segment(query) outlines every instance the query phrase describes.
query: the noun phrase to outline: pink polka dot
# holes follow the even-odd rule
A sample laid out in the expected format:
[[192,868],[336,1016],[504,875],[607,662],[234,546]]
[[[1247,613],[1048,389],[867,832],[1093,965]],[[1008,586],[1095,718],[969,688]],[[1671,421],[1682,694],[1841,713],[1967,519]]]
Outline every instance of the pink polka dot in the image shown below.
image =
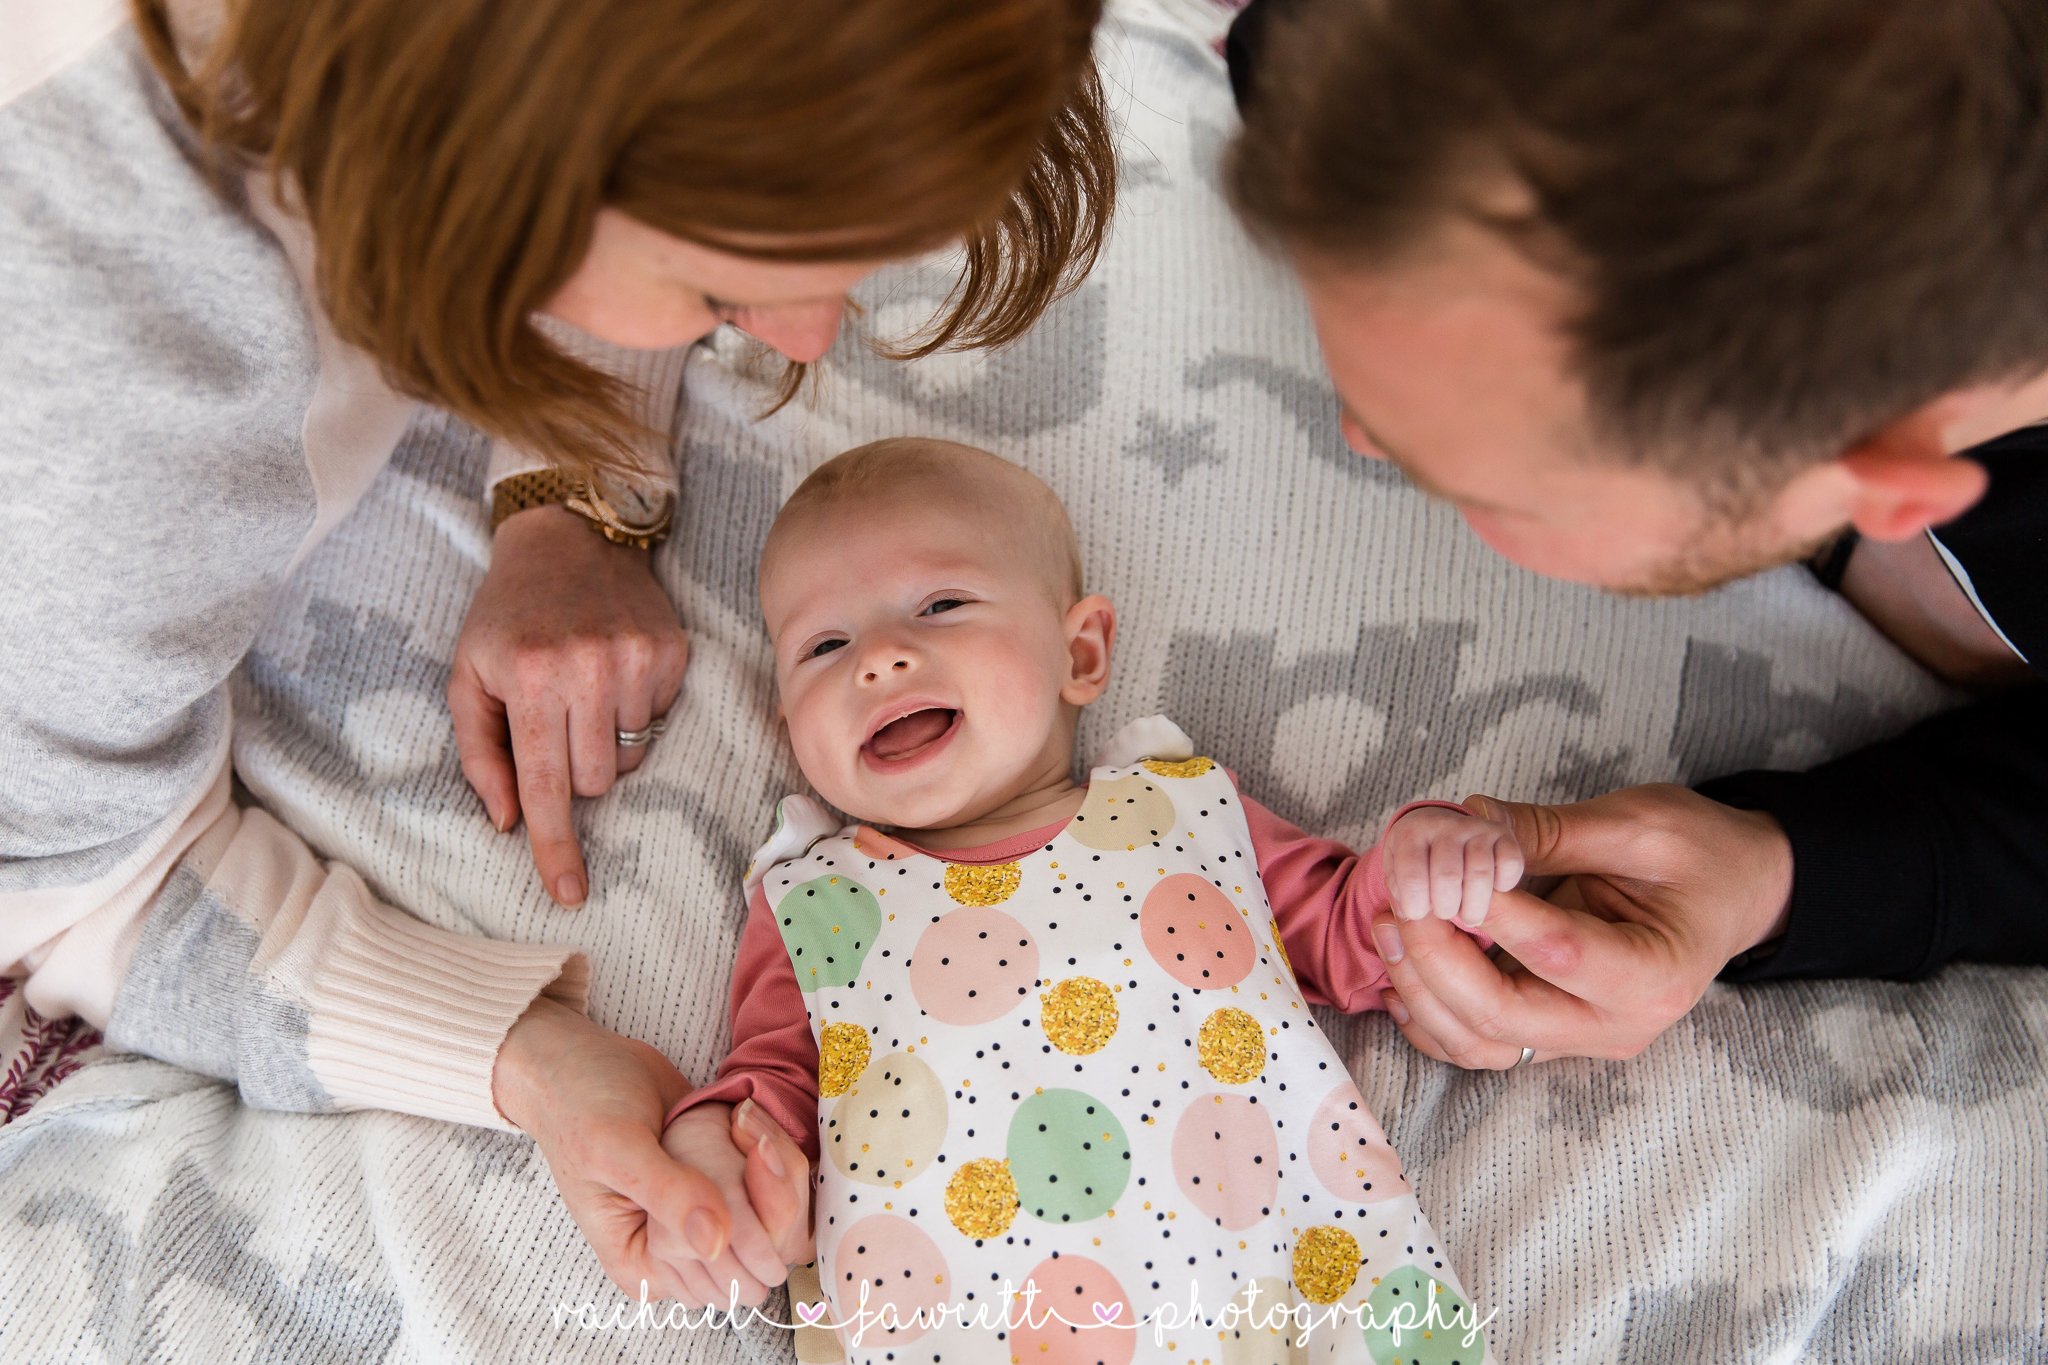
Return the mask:
[[1141,914],[1141,929],[1146,948],[1162,968],[1179,983],[1197,989],[1219,989],[1241,982],[1255,963],[1257,952],[1251,931],[1242,914],[1223,892],[1199,875],[1184,872],[1163,878],[1146,897]]
[[1398,1157],[1354,1085],[1346,1082],[1333,1089],[1320,1104],[1309,1127],[1308,1159],[1318,1178],[1331,1193],[1350,1203],[1369,1204],[1412,1194]]
[[961,907],[948,912],[924,930],[916,942],[908,974],[917,1003],[937,1021],[958,1027],[989,1023],[1025,1003],[1037,978],[1040,954],[1021,922],[996,908]]
[[850,1226],[840,1239],[831,1280],[823,1286],[831,1298],[835,1321],[852,1322],[861,1309],[865,1289],[865,1311],[870,1315],[862,1343],[872,1346],[915,1341],[941,1322],[936,1310],[950,1299],[950,1274],[945,1258],[929,1237],[905,1217],[877,1213]]
[[1270,1214],[1276,1197],[1279,1158],[1276,1137],[1266,1106],[1245,1095],[1207,1094],[1195,1097],[1183,1112],[1174,1132],[1172,1151],[1174,1174],[1181,1188],[1202,1213],[1219,1220],[1224,1229],[1240,1230],[1251,1226]]
[[1126,1365],[1134,1359],[1138,1337],[1149,1329],[1137,1324],[1136,1314],[1116,1277],[1100,1263],[1080,1256],[1064,1255],[1042,1261],[1025,1278],[1024,1285],[1035,1286],[1037,1293],[1027,1300],[1020,1295],[1011,1308],[1010,1317],[1019,1323],[1012,1336],[1012,1356],[1037,1365]]

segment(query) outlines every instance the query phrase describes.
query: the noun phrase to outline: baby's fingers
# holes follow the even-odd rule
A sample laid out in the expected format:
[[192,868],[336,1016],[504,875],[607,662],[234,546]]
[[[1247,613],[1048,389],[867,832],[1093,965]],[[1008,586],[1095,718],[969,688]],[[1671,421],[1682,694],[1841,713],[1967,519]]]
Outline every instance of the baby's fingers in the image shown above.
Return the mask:
[[[1429,912],[1439,918],[1453,919],[1458,916],[1467,880],[1468,845],[1462,839],[1448,838],[1433,841],[1429,850]],[[1491,876],[1489,855],[1489,881]]]
[[1429,874],[1427,845],[1418,846],[1404,835],[1398,822],[1383,848],[1383,869],[1390,901],[1397,918],[1409,920],[1420,918],[1429,913]]
[[1522,851],[1512,832],[1504,832],[1494,846],[1494,864],[1493,889],[1502,892],[1513,890],[1520,884],[1526,869]]
[[1490,840],[1476,839],[1466,845],[1464,852],[1462,902],[1451,918],[1467,927],[1476,927],[1483,922],[1489,908],[1496,875],[1495,848]]
[[811,1182],[809,1165],[800,1147],[750,1099],[735,1108],[733,1119],[734,1144],[746,1154],[744,1182],[749,1203],[781,1266],[804,1263],[812,1257],[809,1199]]

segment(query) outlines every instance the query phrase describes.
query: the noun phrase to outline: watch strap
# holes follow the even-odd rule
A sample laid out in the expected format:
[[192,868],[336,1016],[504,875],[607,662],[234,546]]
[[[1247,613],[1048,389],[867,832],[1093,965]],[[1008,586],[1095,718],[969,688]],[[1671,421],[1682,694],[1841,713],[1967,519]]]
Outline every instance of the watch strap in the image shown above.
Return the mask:
[[591,479],[548,468],[512,475],[500,481],[493,489],[491,527],[493,531],[513,514],[536,507],[559,505],[584,518],[595,530],[614,543],[649,549],[667,537],[673,511],[673,496],[666,499],[657,519],[644,523],[630,523],[623,519]]

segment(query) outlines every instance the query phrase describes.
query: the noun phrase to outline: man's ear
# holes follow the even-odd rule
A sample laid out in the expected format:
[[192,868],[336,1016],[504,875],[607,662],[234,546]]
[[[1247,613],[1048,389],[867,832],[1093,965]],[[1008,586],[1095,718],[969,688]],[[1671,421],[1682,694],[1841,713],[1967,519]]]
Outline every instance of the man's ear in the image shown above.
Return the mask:
[[1880,428],[1841,456],[1837,463],[1852,481],[1848,509],[1849,519],[1862,535],[1878,541],[1901,541],[1954,519],[1980,499],[1989,479],[1982,466],[1949,453],[1943,430],[1950,415],[1943,400],[1937,400]]
[[1095,594],[1083,598],[1067,610],[1064,623],[1070,659],[1069,677],[1059,692],[1063,701],[1079,706],[1089,704],[1101,695],[1108,683],[1116,623],[1114,606],[1105,596]]

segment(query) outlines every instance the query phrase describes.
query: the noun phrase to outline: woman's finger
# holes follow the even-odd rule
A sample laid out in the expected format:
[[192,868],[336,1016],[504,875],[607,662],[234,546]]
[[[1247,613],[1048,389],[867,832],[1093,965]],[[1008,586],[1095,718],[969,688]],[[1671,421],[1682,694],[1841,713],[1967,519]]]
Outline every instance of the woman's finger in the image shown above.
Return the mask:
[[741,1262],[729,1246],[726,1252],[703,1270],[713,1290],[711,1302],[717,1310],[726,1311],[736,1307],[756,1306],[765,1300],[767,1289]]
[[599,675],[592,675],[572,688],[567,696],[568,713],[567,722],[573,794],[587,798],[603,795],[615,783],[618,767],[617,720],[622,703],[614,697],[612,680]]
[[483,803],[489,820],[500,833],[507,831],[518,821],[520,807],[517,779],[504,706],[485,690],[473,671],[458,662],[446,691],[463,774]]
[[724,1295],[718,1292],[707,1266],[701,1262],[690,1261],[677,1266],[682,1289],[681,1300],[689,1309],[722,1308],[724,1301]]
[[[644,700],[635,701],[631,698],[643,695],[638,691],[625,694],[621,701],[616,721],[616,729],[620,732],[638,732],[648,727],[652,718],[652,704]],[[633,745],[619,743],[615,734],[613,740],[616,759],[616,773],[621,776],[635,770],[644,759],[651,742]]]
[[664,716],[673,708],[679,698],[689,659],[689,641],[687,633],[678,629],[670,647],[657,650],[650,677],[650,692],[653,702],[653,715]]
[[574,832],[571,806],[572,786],[567,720],[558,700],[549,698],[512,709],[509,720],[516,761],[519,797],[535,864],[545,887],[561,905],[572,907],[582,904],[589,888],[583,858]]
[[604,1154],[604,1168],[614,1189],[646,1214],[650,1226],[660,1224],[664,1235],[701,1260],[711,1260],[723,1251],[728,1221],[723,1193],[710,1177],[670,1156],[650,1131],[642,1140],[613,1144]]
[[[639,660],[628,683],[621,690],[620,730],[631,731],[642,729],[655,719],[666,717],[678,701],[688,658],[687,636],[678,629],[672,641],[636,655]],[[650,745],[619,747],[617,769],[621,775],[636,770],[646,758]]]

